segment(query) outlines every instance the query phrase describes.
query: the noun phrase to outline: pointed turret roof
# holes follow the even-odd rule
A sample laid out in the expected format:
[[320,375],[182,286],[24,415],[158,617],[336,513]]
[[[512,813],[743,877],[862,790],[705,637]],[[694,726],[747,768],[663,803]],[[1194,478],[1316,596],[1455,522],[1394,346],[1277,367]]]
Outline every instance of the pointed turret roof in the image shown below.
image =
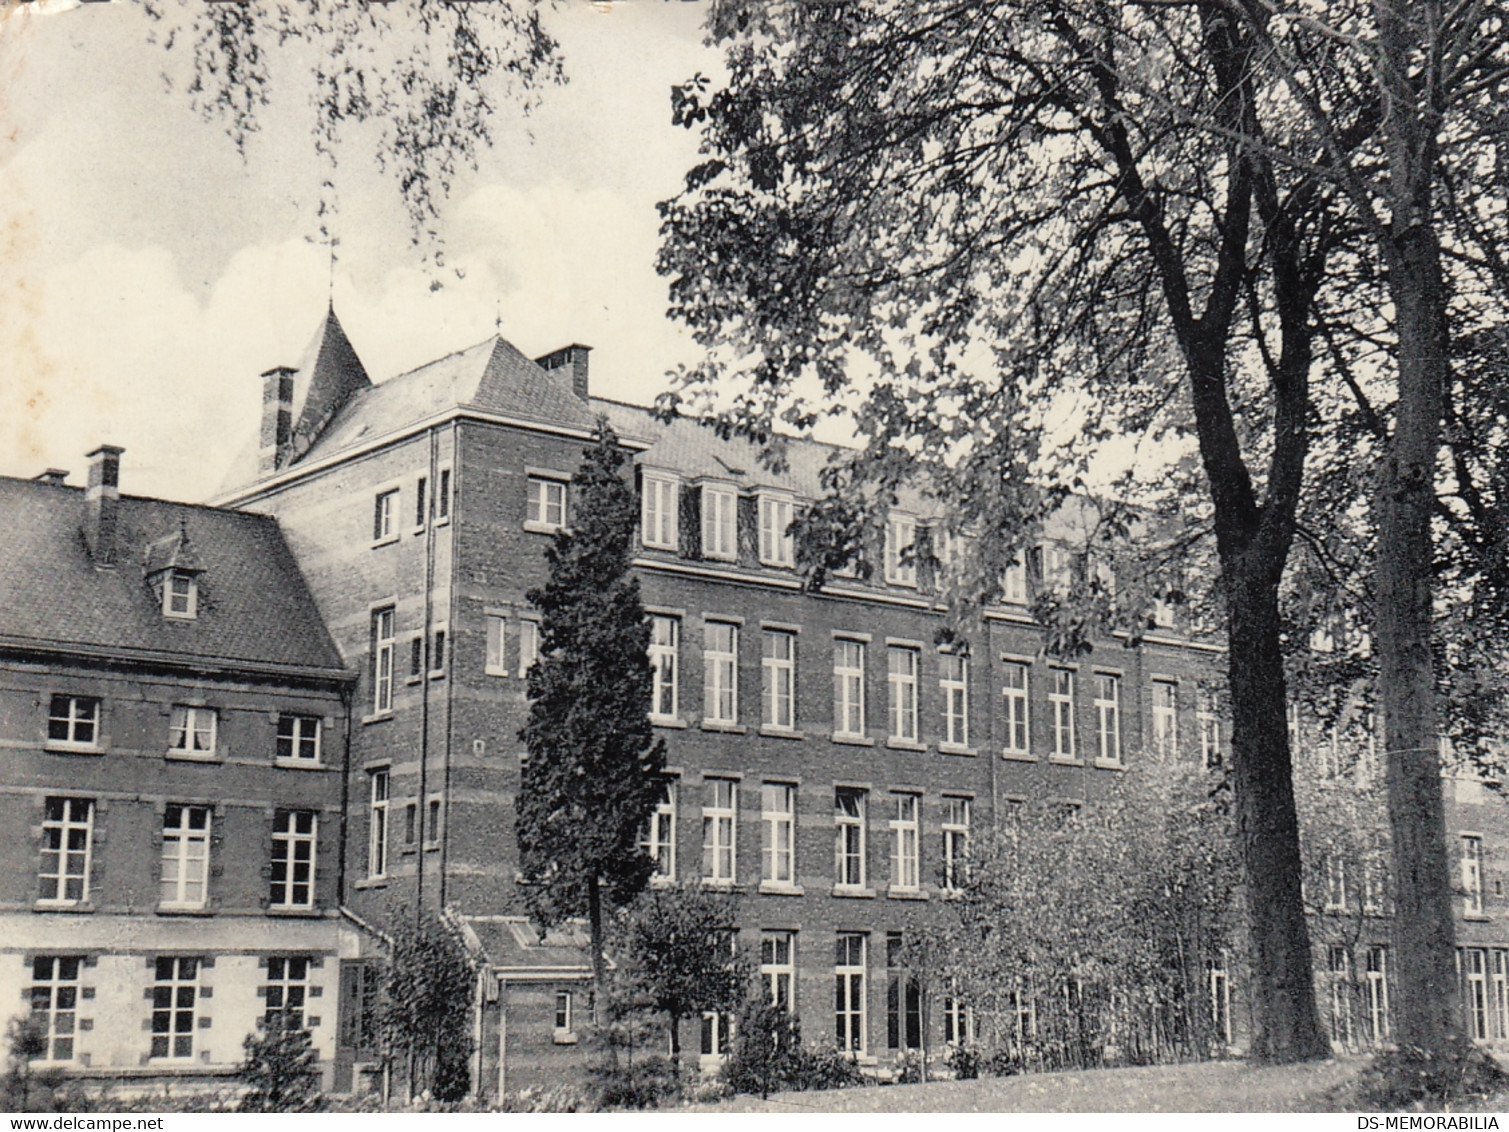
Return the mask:
[[372,384],[331,305],[324,321],[313,337],[300,362],[294,381],[290,462],[296,461],[312,447],[331,420],[353,395],[362,390],[371,388]]

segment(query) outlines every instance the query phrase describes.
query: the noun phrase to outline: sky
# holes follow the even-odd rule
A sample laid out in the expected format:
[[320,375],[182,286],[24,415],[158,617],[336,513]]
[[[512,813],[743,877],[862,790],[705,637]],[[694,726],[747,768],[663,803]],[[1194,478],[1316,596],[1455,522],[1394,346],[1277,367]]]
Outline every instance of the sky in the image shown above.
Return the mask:
[[55,466],[83,483],[86,454],[102,442],[124,446],[122,490],[196,502],[209,497],[257,426],[262,371],[298,360],[331,301],[373,380],[382,380],[500,332],[532,357],[573,341],[590,345],[594,393],[645,404],[664,388],[666,371],[696,355],[683,330],[666,319],[666,282],[654,272],[658,201],[673,195],[696,156],[696,135],[670,124],[669,87],[699,71],[716,73],[717,57],[702,44],[700,2],[562,0],[545,16],[569,77],[528,120],[503,108],[496,147],[454,186],[440,221],[450,273],[440,291],[411,237],[396,185],[374,167],[370,133],[355,133],[338,155],[337,259],[317,240],[321,167],[309,136],[308,90],[298,73],[274,72],[273,99],[242,159],[219,124],[204,122],[162,77],[175,60],[147,39],[152,27],[134,0],[79,5],[75,0],[49,0],[0,8],[0,474],[28,477]]

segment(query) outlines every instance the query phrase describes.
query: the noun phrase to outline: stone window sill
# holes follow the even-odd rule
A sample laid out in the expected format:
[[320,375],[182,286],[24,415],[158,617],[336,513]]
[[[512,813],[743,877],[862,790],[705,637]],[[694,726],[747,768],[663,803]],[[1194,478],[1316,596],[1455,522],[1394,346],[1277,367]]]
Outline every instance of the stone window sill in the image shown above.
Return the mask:
[[839,744],[869,747],[873,747],[877,744],[874,739],[867,736],[843,733],[833,733],[831,737],[832,742]]

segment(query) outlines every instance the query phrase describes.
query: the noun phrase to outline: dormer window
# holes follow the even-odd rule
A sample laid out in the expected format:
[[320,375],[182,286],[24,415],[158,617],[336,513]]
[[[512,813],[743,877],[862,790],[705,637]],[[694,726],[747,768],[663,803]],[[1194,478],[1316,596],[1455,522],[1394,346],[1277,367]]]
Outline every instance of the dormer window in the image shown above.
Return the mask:
[[915,549],[916,523],[911,517],[892,514],[887,521],[885,531],[884,564],[885,581],[890,584],[916,588],[917,584]]
[[737,558],[736,491],[732,486],[707,484],[702,487],[702,557],[732,561]]
[[762,492],[758,499],[759,519],[759,557],[763,564],[780,567],[792,567],[794,563],[794,540],[790,532],[793,520],[794,505],[790,497],[778,494]]
[[166,577],[162,597],[163,603],[162,612],[165,617],[180,619],[195,619],[197,615],[197,578],[192,572],[173,569]]

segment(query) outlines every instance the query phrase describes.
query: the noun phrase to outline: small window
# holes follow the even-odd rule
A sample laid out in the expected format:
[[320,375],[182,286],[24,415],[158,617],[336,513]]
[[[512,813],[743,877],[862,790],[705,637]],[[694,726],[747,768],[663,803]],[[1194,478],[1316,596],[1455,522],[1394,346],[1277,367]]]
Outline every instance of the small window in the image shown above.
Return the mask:
[[400,493],[395,489],[378,493],[375,499],[373,537],[373,542],[386,542],[396,537],[397,529],[397,511]]
[[416,490],[415,513],[414,524],[416,528],[423,528],[428,518],[427,513],[428,496],[427,492],[428,482],[427,477],[422,476],[417,479]]
[[562,1033],[570,1033],[573,1029],[573,992],[563,990],[556,992],[555,1009],[555,1030]]
[[414,801],[406,803],[404,809],[403,844],[411,849],[417,842],[418,812],[418,803]]
[[759,498],[759,531],[760,559],[763,564],[780,567],[790,567],[794,565],[794,540],[790,532],[794,514],[793,500],[781,495],[761,494]]
[[915,544],[916,525],[914,520],[908,517],[892,515],[887,521],[885,532],[884,563],[885,581],[890,584],[911,587],[917,587],[917,576],[915,554]]
[[172,753],[200,756],[209,756],[215,754],[218,714],[214,709],[176,704],[171,711],[170,735],[168,749]]
[[732,561],[737,557],[736,493],[734,489],[726,486],[704,485],[702,489],[702,557]]
[[441,841],[442,799],[438,797],[433,797],[429,799],[426,817],[425,839],[424,841],[426,848],[438,848]]
[[163,613],[166,617],[178,619],[195,619],[197,615],[197,580],[194,574],[180,570],[172,570],[165,576],[163,591]]
[[416,635],[410,639],[408,678],[411,683],[420,679],[424,670],[424,640],[422,636]]
[[320,741],[322,720],[317,717],[285,714],[279,716],[278,722],[276,755],[279,760],[293,760],[313,764],[320,763]]
[[565,527],[567,502],[567,484],[560,480],[530,475],[528,482],[528,499],[527,520],[529,525],[534,528],[552,531]]
[[503,616],[490,615],[486,616],[486,643],[485,674],[491,676],[508,676],[505,656],[506,634],[506,622]]
[[676,481],[662,476],[644,474],[641,483],[641,541],[645,547],[669,550],[677,550],[678,530],[678,485]]
[[447,522],[450,516],[451,502],[451,483],[452,475],[450,467],[443,467],[439,469],[434,501],[436,520],[437,524]]
[[1015,605],[1027,605],[1028,599],[1027,573],[1022,556],[1019,552],[1012,562],[1003,573],[1001,585],[1003,603]]
[[431,678],[442,677],[445,673],[445,655],[447,631],[444,627],[434,630],[429,669]]
[[537,622],[529,620],[523,620],[519,622],[520,650],[519,677],[526,678],[530,669],[539,659],[539,626]]
[[49,744],[82,748],[96,748],[98,739],[99,727],[100,699],[92,697],[61,695],[52,695],[49,713],[48,738]]

